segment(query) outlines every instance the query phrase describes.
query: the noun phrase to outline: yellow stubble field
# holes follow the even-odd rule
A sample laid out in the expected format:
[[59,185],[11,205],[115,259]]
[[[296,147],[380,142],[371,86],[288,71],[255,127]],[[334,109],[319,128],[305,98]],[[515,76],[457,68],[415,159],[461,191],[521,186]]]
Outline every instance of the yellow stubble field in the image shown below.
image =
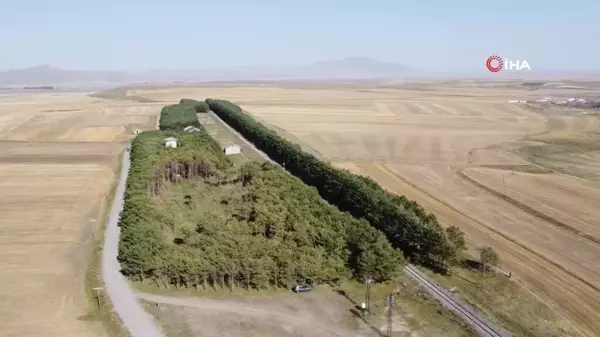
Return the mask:
[[88,301],[86,297],[91,291],[84,286],[86,269],[94,227],[98,227],[115,174],[120,154],[135,128],[152,129],[161,106],[125,101],[115,101],[89,97],[87,93],[62,93],[17,93],[0,95],[0,257],[0,267],[2,271],[0,279],[0,336],[84,336],[105,336],[106,332],[100,323],[85,319],[88,312]]
[[[433,82],[424,84],[391,85],[387,84],[305,85],[232,85],[132,90],[129,94],[174,102],[183,97],[201,99],[208,97],[227,99],[238,103],[248,112],[286,137],[301,144],[305,149],[339,167],[372,177],[387,189],[415,200],[437,216],[444,225],[457,225],[465,231],[469,247],[472,251],[485,246],[492,246],[500,253],[503,268],[512,272],[516,280],[564,317],[563,325],[570,325],[584,335],[593,336],[600,328],[600,245],[583,234],[597,236],[598,205],[600,201],[600,185],[558,172],[551,173],[537,164],[570,157],[571,153],[541,155],[538,163],[531,163],[518,149],[523,146],[539,145],[540,140],[556,139],[555,134],[567,139],[599,131],[597,117],[550,115],[507,101],[533,99],[558,94],[552,89],[529,91],[500,86],[466,86]],[[568,161],[560,167],[580,166],[585,172],[596,172],[600,158],[594,151],[576,154],[580,162]],[[502,174],[507,174],[510,201],[499,195]],[[547,218],[571,224],[577,231],[559,226]],[[521,171],[545,172],[538,174]]]

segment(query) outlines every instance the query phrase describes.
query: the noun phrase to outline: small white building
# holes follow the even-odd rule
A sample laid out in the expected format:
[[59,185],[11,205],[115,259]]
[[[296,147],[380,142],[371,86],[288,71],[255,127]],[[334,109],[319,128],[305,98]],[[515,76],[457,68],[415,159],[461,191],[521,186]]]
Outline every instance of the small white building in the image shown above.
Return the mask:
[[198,132],[201,130],[195,127],[190,125],[191,126],[187,126],[182,130],[185,132]]
[[133,132],[134,135],[136,135],[140,133],[142,131],[139,129],[135,129]]
[[240,154],[241,152],[241,147],[238,145],[234,144],[230,144],[224,147],[224,151],[226,155]]
[[177,148],[178,142],[177,138],[172,137],[168,137],[164,139],[165,147],[170,148]]

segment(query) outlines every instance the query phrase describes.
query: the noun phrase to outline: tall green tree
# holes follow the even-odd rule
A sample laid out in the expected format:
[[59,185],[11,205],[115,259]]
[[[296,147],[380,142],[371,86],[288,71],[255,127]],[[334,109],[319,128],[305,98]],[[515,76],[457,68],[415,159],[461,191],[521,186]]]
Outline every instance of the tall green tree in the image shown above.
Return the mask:
[[494,266],[498,264],[500,260],[498,255],[492,247],[486,247],[480,250],[480,263],[482,267],[483,272],[487,271],[490,265],[494,265]]

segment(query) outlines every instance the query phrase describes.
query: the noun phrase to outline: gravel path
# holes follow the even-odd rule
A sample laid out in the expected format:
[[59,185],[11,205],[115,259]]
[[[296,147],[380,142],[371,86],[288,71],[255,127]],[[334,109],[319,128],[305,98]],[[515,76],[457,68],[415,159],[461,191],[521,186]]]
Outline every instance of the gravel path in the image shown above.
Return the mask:
[[[326,318],[320,320],[306,307],[297,308],[289,304],[283,307],[280,305],[250,301],[220,300],[201,298],[186,298],[143,293],[138,293],[140,298],[153,303],[169,304],[181,307],[190,307],[200,309],[207,314],[221,316],[226,321],[216,322],[216,318],[211,322],[205,322],[210,316],[197,316],[193,319],[202,325],[207,331],[221,324],[225,324],[229,328],[233,328],[238,322],[249,321],[254,325],[264,326],[273,325],[281,329],[280,333],[285,336],[326,337],[366,337],[365,334],[347,329],[333,322],[327,322]],[[235,336],[244,336],[255,335],[251,333],[237,333]],[[231,331],[223,331],[224,335],[231,336]]]
[[215,121],[227,129],[234,134],[238,136],[239,140],[245,143],[268,162],[269,162],[277,166],[282,167],[278,163],[274,161],[266,154],[259,149],[252,143],[247,140],[237,131],[230,126],[217,115],[212,111],[209,111],[208,114],[212,117],[213,117]]
[[102,259],[102,266],[105,289],[113,305],[116,312],[132,337],[166,337],[155,323],[152,317],[142,309],[136,297],[130,289],[128,282],[120,272],[121,268],[117,259],[120,230],[118,223],[120,213],[123,207],[123,203],[126,181],[129,173],[130,161],[130,155],[129,151],[125,151],[122,160],[122,167],[117,188],[111,209],[104,245]]

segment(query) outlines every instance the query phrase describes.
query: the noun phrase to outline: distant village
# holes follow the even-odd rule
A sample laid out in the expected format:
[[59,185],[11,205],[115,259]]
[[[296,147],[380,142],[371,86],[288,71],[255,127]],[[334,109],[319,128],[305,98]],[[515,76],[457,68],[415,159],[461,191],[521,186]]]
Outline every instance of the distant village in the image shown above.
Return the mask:
[[582,98],[573,97],[566,99],[563,98],[557,99],[550,97],[540,98],[542,99],[532,100],[511,100],[507,102],[514,104],[536,104],[551,105],[569,107],[587,109],[596,109],[600,108],[600,100],[594,100]]

